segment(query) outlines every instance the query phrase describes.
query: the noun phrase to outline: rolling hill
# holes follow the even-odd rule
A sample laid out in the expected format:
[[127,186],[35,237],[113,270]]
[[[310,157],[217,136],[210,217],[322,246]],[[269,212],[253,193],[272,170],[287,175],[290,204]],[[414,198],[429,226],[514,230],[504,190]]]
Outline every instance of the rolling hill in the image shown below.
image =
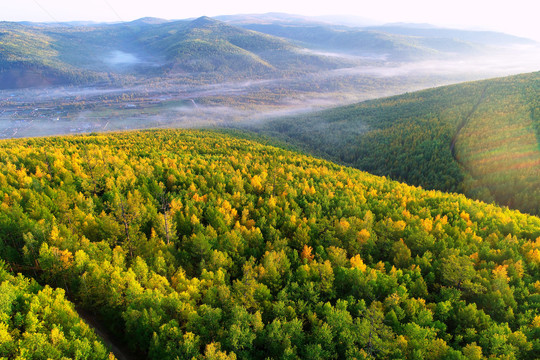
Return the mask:
[[52,25],[0,23],[0,73],[2,88],[14,88],[66,84],[86,84],[94,82],[126,81],[131,78],[187,75],[197,79],[197,77],[219,80],[241,78],[255,78],[263,76],[281,76],[292,73],[302,73],[351,66],[355,62],[307,53],[297,46],[278,38],[229,25],[206,17],[193,20],[177,21],[161,21],[157,19],[143,19],[127,23],[78,26],[64,24]]
[[[39,290],[22,278],[7,274],[7,268],[18,269],[50,286],[62,288],[75,303],[123,339],[139,356],[150,359],[336,359],[353,358],[376,359],[405,358],[443,359],[498,358],[533,359],[539,356],[540,219],[454,194],[428,191],[289,151],[219,132],[163,130],[0,141],[0,256],[8,265],[0,265],[0,357],[14,357],[27,344],[39,346],[41,358],[99,358],[103,348],[84,339],[87,332],[81,324],[70,327],[76,317],[71,306],[64,302],[61,290]],[[64,340],[78,334],[90,355],[73,355]],[[25,307],[16,299],[18,288],[39,297]]]
[[196,19],[172,21],[152,18],[145,18],[130,22],[110,24],[88,23],[69,23],[49,24],[0,22],[0,88],[4,89],[54,85],[125,85],[158,78],[184,79],[193,83],[212,83],[244,79],[279,78],[295,75],[370,65],[385,66],[386,62],[403,62],[434,59],[458,59],[477,54],[487,55],[486,48],[502,45],[522,45],[526,40],[502,34],[433,29],[422,29],[417,35],[411,28],[401,32],[395,27],[362,29],[324,23],[292,16],[253,16],[219,17],[228,22],[204,17]]
[[393,61],[413,61],[433,59],[444,59],[485,54],[502,47],[521,45],[535,45],[534,41],[527,39],[496,32],[484,31],[473,31],[439,28],[433,26],[416,24],[394,24],[365,27],[337,25],[311,18],[269,13],[271,14],[224,16],[218,18],[227,22],[246,28],[290,40],[302,46],[315,50],[342,53],[352,55],[383,58]]
[[[390,34],[379,31],[369,31],[357,29],[348,29],[338,28],[326,25],[260,24],[244,24],[240,26],[256,31],[269,34],[291,40],[300,45],[317,51],[321,51],[376,58],[394,61],[410,61],[424,59],[431,59],[437,56],[448,55],[447,52],[441,52],[442,48],[435,48],[431,45],[436,45],[418,37]],[[463,55],[470,55],[475,48],[472,44],[457,42],[452,39],[445,39],[447,45],[445,50],[451,49]]]
[[54,45],[54,38],[34,26],[27,26],[15,23],[0,22],[0,89],[55,85],[80,81],[98,81],[100,76],[85,71],[61,60],[59,52]]
[[469,196],[487,201],[492,201],[534,214],[540,214],[540,119],[539,114],[540,72],[502,78],[454,85],[406,94],[296,117],[287,117],[252,126],[255,130],[274,136],[305,148],[309,151],[373,173],[427,188],[463,193]]
[[196,73],[201,72],[209,72],[230,73],[247,72],[256,75],[267,72],[277,73],[291,71],[302,71],[306,72],[327,69],[331,69],[352,64],[314,55],[304,54],[299,47],[279,38],[229,25],[223,22],[206,17],[202,17],[189,22],[175,22],[159,25],[154,29],[142,32],[138,37],[138,41],[151,50],[165,55],[172,65],[182,70]]
[[528,39],[519,37],[498,32],[488,31],[477,31],[441,28],[428,25],[414,24],[401,24],[390,24],[379,26],[372,26],[364,28],[367,30],[379,31],[391,34],[419,37],[431,39],[454,39],[458,41],[495,46],[514,45],[533,45],[535,41]]

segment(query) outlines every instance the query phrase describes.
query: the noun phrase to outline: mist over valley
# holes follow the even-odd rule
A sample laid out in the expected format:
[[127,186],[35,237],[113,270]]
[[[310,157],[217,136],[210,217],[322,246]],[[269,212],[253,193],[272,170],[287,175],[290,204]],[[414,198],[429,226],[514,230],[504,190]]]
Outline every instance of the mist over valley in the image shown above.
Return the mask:
[[[416,29],[404,26],[358,28],[294,18],[282,14],[269,17],[264,15],[253,16],[221,17],[224,21],[204,17],[193,20],[170,21],[147,18],[127,23],[78,25],[68,24],[51,25],[2,23],[0,69],[0,136],[5,138],[157,127],[235,126],[241,123],[321,109],[443,85],[535,70],[540,54],[538,45],[532,41],[503,34],[432,28]],[[15,40],[23,36],[28,45],[24,48]],[[458,47],[447,45],[457,41],[463,46]]]

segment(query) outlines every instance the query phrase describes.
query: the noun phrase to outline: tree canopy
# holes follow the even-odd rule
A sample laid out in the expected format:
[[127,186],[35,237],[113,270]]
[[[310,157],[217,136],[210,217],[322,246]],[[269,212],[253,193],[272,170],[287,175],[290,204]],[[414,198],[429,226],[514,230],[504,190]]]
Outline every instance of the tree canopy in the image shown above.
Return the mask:
[[[1,141],[0,157],[0,256],[11,266],[25,268],[41,282],[64,290],[43,289],[39,294],[54,299],[66,292],[78,306],[98,315],[111,331],[122,335],[132,349],[152,359],[399,359],[478,359],[483,358],[526,359],[539,358],[540,218],[452,194],[425,190],[282,149],[211,131],[158,130],[95,135]],[[12,308],[12,290],[0,292],[1,320],[0,336],[11,344],[20,323]],[[84,331],[55,327],[38,331],[44,339],[70,339]],[[0,357],[13,358],[19,347],[0,345]],[[0,271],[2,287],[14,288],[12,276]],[[101,347],[90,341],[85,349]],[[65,335],[49,335],[56,328]],[[93,355],[105,354],[104,350],[93,350]],[[77,357],[66,350],[65,357]],[[56,311],[45,316],[60,316]]]

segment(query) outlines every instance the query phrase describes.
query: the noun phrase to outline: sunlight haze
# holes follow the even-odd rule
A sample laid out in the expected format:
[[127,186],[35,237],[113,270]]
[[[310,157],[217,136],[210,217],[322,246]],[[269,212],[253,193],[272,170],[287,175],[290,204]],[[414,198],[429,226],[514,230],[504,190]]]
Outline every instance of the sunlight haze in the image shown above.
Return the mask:
[[533,0],[516,0],[511,2],[499,0],[486,0],[472,1],[466,0],[444,1],[415,0],[407,1],[396,0],[364,1],[338,0],[330,2],[296,1],[277,0],[269,2],[238,0],[224,2],[213,0],[208,1],[182,2],[167,0],[141,1],[119,0],[97,0],[93,2],[76,2],[65,0],[23,0],[13,1],[1,0],[1,21],[105,21],[110,22],[129,21],[144,17],[156,17],[168,19],[180,19],[203,16],[213,16],[235,14],[280,12],[310,16],[346,14],[348,16],[355,16],[381,23],[398,22],[428,23],[434,25],[479,30],[493,30],[526,37],[540,41],[540,27],[537,20],[539,4]]

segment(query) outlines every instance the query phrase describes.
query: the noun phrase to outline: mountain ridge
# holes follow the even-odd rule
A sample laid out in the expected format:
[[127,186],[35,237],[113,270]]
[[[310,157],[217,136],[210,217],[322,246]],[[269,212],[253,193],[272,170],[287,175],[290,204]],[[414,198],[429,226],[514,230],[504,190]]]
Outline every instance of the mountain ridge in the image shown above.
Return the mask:
[[[358,66],[368,61],[389,61],[402,62],[485,54],[486,46],[496,44],[523,43],[523,39],[491,33],[476,33],[444,29],[416,29],[393,33],[369,28],[355,28],[318,22],[280,14],[267,14],[266,18],[275,19],[266,24],[250,23],[250,17],[234,16],[225,22],[208,17],[184,20],[168,20],[152,18],[141,18],[132,22],[82,25],[59,23],[25,25],[21,23],[6,22],[0,23],[3,39],[20,38],[23,42],[8,41],[9,46],[2,45],[3,60],[0,64],[3,88],[13,88],[37,85],[88,84],[97,83],[108,84],[132,82],[145,77],[168,76],[201,76],[201,81],[212,81],[212,75],[217,79],[234,79],[247,78],[242,69],[257,78],[323,71]],[[108,59],[115,54],[138,59],[129,66],[113,65]],[[16,76],[29,79],[24,85],[13,81]],[[339,52],[347,56],[337,57],[323,52]],[[422,36],[410,35],[412,30],[423,31]],[[13,56],[19,56],[23,62],[9,61]],[[427,36],[426,31],[439,31],[438,35]],[[453,39],[454,34],[462,34],[462,38]],[[108,38],[108,42],[100,41],[104,37]]]

